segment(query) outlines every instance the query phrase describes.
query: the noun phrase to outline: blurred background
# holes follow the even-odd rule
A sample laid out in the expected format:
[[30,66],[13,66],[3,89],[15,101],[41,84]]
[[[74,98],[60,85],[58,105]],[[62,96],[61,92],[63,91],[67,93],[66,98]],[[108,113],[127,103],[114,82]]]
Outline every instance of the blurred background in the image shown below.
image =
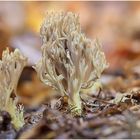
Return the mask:
[[[29,68],[25,69],[23,74],[22,79],[29,81],[34,78],[34,82],[23,85],[20,90],[25,94],[31,92],[31,94],[27,94],[28,98],[33,98],[31,95],[34,94],[34,90],[40,92],[44,91],[45,89],[44,85],[38,83],[35,74],[29,74],[34,72],[30,66],[35,64],[41,56],[40,50],[41,44],[40,36],[39,35],[40,25],[44,16],[46,11],[71,11],[79,14],[82,28],[89,38],[93,39],[98,38],[102,45],[107,59],[110,64],[109,69],[105,72],[110,73],[120,73],[122,69],[124,70],[129,68],[133,68],[135,72],[140,73],[140,66],[136,65],[140,63],[140,2],[73,2],[54,2],[48,1],[50,2],[0,2],[0,57],[3,51],[7,46],[11,49],[18,48],[22,51],[23,54],[29,58]],[[45,98],[43,94],[39,93],[40,99]]]

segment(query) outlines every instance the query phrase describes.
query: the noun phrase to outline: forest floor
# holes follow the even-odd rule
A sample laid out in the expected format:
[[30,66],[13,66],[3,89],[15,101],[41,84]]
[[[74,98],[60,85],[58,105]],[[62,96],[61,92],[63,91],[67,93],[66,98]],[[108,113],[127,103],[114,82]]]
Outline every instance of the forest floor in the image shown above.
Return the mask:
[[[0,138],[45,138],[43,139],[56,138],[64,139],[71,138],[77,138],[81,139],[83,138],[87,139],[94,138],[140,138],[140,87],[139,89],[140,83],[140,77],[138,74],[134,74],[131,70],[131,72],[124,72],[112,74],[105,74],[103,75],[105,83],[102,90],[98,91],[90,96],[84,95],[84,100],[81,95],[83,109],[83,113],[81,117],[73,117],[70,113],[67,103],[67,98],[57,97],[52,100],[44,102],[35,108],[31,108],[25,107],[25,125],[18,131],[15,130],[11,123],[10,116],[5,112],[1,113],[2,120],[0,122]],[[111,79],[108,83],[107,79]]]

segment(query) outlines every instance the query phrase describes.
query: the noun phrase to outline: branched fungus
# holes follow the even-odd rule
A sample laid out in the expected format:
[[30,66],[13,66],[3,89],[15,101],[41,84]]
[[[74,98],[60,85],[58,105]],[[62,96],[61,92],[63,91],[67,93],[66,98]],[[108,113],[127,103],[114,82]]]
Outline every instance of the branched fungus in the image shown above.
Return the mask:
[[100,78],[102,72],[108,65],[106,61],[104,53],[102,52],[98,41],[92,42],[90,39],[86,38],[85,34],[81,32],[81,29],[78,15],[74,14],[70,12],[66,13],[60,12],[62,13],[52,13],[48,14],[41,27],[41,31],[40,32],[43,43],[42,48],[42,58],[38,63],[35,68],[41,80],[47,85],[52,86],[56,90],[63,96],[64,95],[68,97],[68,101],[69,107],[73,115],[82,115],[82,107],[80,95],[80,92],[84,91],[88,92],[88,89],[91,89],[96,81]]
[[27,62],[27,58],[26,58],[20,53],[18,49],[17,49],[13,52],[10,53],[8,49],[4,51],[2,55],[2,60],[0,60],[0,97],[0,110],[3,111],[8,111],[12,118],[12,122],[16,129],[20,128],[24,123],[23,112],[23,108],[21,105],[17,106],[17,98],[15,98],[15,100],[12,98],[11,97],[12,92],[14,91],[16,95],[16,90],[18,81],[21,73]]

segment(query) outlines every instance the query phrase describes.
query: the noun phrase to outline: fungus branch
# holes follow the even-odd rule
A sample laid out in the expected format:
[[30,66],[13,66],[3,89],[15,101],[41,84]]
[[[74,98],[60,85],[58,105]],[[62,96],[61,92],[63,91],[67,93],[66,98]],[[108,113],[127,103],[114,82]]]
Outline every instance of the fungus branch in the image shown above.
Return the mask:
[[35,68],[41,80],[47,85],[52,86],[56,90],[62,95],[66,95],[68,97],[68,101],[71,112],[75,115],[81,115],[82,111],[81,99],[79,94],[83,91],[86,92],[94,86],[94,84],[100,77],[103,71],[107,66],[107,64],[104,53],[102,52],[98,41],[93,42],[89,39],[82,33],[79,21],[79,17],[75,14],[70,12],[66,13],[50,13],[44,21],[41,27],[41,31],[40,32],[43,43],[42,48],[42,58],[38,63]]

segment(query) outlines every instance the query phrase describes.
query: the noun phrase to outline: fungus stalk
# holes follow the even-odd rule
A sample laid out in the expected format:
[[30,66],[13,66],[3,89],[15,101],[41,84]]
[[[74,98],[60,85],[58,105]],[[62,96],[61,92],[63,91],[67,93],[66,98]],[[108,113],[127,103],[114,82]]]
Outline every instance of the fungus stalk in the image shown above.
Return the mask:
[[20,128],[24,123],[23,112],[23,108],[20,104],[17,108],[17,101],[16,97],[15,100],[11,98],[11,95],[13,91],[14,91],[16,95],[16,90],[19,78],[23,69],[27,62],[27,59],[20,53],[18,49],[17,49],[13,52],[10,53],[8,49],[4,51],[2,55],[2,60],[0,60],[0,110],[2,111],[6,111],[10,114],[12,118],[12,122],[16,129]]
[[84,35],[81,31],[78,15],[71,13],[72,12],[65,13],[52,13],[48,14],[43,23],[40,32],[43,44],[42,45],[42,57],[35,67],[36,70],[41,80],[47,85],[51,86],[63,96],[68,96],[68,102],[71,112],[74,116],[78,116],[82,114],[82,105],[80,97],[81,92],[86,92],[93,87],[95,82],[99,79],[104,69],[108,66],[104,54],[101,50],[101,48],[97,40],[93,42]]

